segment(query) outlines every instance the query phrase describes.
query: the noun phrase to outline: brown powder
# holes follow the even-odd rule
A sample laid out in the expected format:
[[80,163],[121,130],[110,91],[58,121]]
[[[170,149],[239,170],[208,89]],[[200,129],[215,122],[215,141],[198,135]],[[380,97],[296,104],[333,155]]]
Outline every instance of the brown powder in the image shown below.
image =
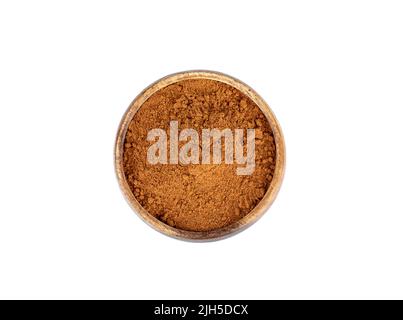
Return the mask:
[[[176,228],[193,231],[207,231],[227,226],[237,221],[249,213],[263,197],[272,179],[275,166],[275,145],[272,131],[266,118],[256,104],[238,90],[226,84],[217,81],[201,79],[199,80],[185,80],[166,87],[153,94],[141,107],[132,120],[128,128],[124,146],[124,172],[131,190],[138,201],[146,210],[160,220]],[[201,133],[201,129],[255,129],[255,169],[252,175],[236,175],[237,163],[231,164],[150,164],[147,160],[147,150],[153,143],[147,140],[148,131],[159,127],[167,131],[169,144],[169,131],[170,121],[179,121],[179,129],[192,128]]]

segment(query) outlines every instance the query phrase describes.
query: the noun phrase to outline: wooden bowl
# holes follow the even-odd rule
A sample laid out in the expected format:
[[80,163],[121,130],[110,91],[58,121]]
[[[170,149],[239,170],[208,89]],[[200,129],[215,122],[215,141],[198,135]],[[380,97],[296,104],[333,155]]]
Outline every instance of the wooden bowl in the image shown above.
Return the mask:
[[[126,199],[134,211],[147,223],[152,227],[166,235],[183,240],[200,241],[208,241],[222,239],[240,232],[254,223],[267,211],[275,199],[280,188],[283,179],[285,167],[285,148],[283,135],[278,122],[267,103],[251,88],[242,82],[232,77],[218,72],[208,71],[187,71],[169,75],[153,83],[139,94],[130,105],[123,117],[118,130],[115,147],[115,168],[119,184]],[[272,129],[276,147],[276,163],[273,178],[263,198],[251,212],[238,221],[232,224],[222,228],[209,231],[201,231],[201,232],[181,230],[170,226],[159,220],[144,209],[136,199],[129,186],[124,173],[123,164],[123,159],[124,143],[128,127],[135,114],[146,100],[156,92],[163,88],[176,82],[191,79],[208,79],[223,82],[237,89],[250,98],[259,107],[266,117]]]

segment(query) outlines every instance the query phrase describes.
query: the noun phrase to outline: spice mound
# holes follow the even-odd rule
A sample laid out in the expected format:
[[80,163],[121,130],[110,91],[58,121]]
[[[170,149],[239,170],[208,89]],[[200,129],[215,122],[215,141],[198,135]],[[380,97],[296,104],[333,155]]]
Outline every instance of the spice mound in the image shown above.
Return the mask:
[[[135,114],[129,125],[124,142],[123,157],[123,167],[126,180],[133,194],[142,207],[159,220],[175,228],[191,231],[209,231],[225,227],[238,221],[250,213],[264,196],[273,178],[276,160],[276,148],[272,130],[264,114],[252,100],[237,89],[220,81],[205,79],[191,79],[180,81],[162,88],[146,100]],[[248,154],[248,148],[253,151],[253,167],[241,172],[248,165],[237,162],[235,156],[237,152],[244,156]],[[150,139],[150,132],[161,133],[156,153],[157,161],[150,161],[151,147],[158,141]],[[227,133],[218,140],[206,144],[204,139],[206,130]],[[194,135],[193,146],[183,150],[190,139],[181,139],[182,133],[190,128]],[[238,150],[234,146],[238,133],[241,138],[242,150]],[[220,160],[213,155],[217,141],[220,149]],[[253,129],[253,144],[249,145],[248,129]],[[183,157],[193,152],[192,157]]]

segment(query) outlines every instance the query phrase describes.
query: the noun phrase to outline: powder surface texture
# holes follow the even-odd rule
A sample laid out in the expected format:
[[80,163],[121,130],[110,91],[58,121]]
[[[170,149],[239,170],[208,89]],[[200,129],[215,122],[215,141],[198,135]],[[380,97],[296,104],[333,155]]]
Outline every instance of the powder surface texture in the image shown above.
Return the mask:
[[[140,108],[129,125],[124,144],[124,172],[130,188],[139,203],[150,213],[163,222],[178,229],[193,231],[209,231],[227,226],[239,220],[250,212],[264,196],[272,180],[275,167],[275,145],[272,131],[266,118],[256,104],[238,90],[222,82],[204,79],[196,80],[185,80],[168,86],[154,93]],[[150,130],[157,128],[167,130],[169,143],[169,129],[171,121],[178,121],[180,130],[187,128],[196,129],[201,137],[202,129],[221,129],[255,129],[255,171],[250,175],[236,175],[237,164],[150,164],[147,160],[147,150],[153,142],[147,141],[147,135]]]

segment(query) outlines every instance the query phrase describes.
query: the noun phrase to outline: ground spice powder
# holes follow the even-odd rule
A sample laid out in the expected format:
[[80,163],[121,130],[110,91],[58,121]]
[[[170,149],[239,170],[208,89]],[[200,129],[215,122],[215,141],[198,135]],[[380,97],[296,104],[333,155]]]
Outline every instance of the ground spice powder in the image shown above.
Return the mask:
[[[275,167],[276,153],[273,134],[267,119],[255,103],[238,90],[222,82],[204,79],[192,79],[175,83],[156,92],[141,106],[129,125],[124,143],[123,164],[125,176],[131,190],[138,201],[147,211],[158,219],[175,228],[192,231],[209,231],[227,226],[239,220],[250,212],[264,196],[272,180]],[[149,164],[147,160],[147,150],[152,143],[147,140],[148,131],[159,127],[169,133],[170,121],[178,121],[180,129],[191,128],[201,133],[201,129],[255,129],[255,171],[250,175],[236,175],[237,164],[191,164],[187,165],[177,164]]]

